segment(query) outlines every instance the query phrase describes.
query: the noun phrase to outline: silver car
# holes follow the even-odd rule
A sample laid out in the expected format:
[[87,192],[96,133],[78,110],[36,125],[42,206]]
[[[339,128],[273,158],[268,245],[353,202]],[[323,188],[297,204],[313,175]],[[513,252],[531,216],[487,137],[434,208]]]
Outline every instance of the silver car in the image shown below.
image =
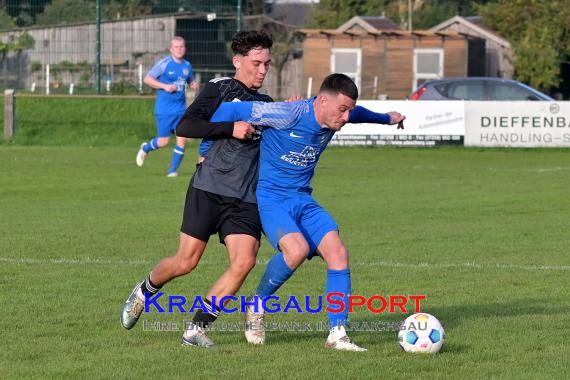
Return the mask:
[[458,78],[449,78],[438,80],[431,80],[424,83],[414,92],[405,99],[410,100],[477,100],[481,101],[488,100],[508,101],[527,100],[553,101],[554,99],[518,81],[506,79],[490,77],[462,77]]

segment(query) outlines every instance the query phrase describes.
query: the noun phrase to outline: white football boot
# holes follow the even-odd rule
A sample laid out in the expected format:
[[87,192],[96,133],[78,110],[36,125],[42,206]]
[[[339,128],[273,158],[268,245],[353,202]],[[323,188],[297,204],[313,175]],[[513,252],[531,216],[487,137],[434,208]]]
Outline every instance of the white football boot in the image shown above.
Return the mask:
[[143,166],[144,162],[146,158],[147,154],[143,149],[146,144],[144,141],[141,145],[136,157],[136,163],[139,167]]
[[[253,306],[249,305],[246,307],[245,320],[246,324],[244,332],[247,342],[252,344],[259,345],[264,344],[265,340],[264,312],[263,308],[259,305],[258,312],[256,313]],[[252,295],[246,300],[250,302],[254,299]]]
[[344,351],[365,352],[368,350],[355,344],[346,334],[344,327],[333,328],[330,333],[325,343],[325,348],[340,350]]
[[145,306],[145,298],[142,292],[141,287],[143,281],[142,281],[136,285],[126,301],[123,307],[121,315],[121,322],[122,326],[126,329],[131,329],[137,322]]

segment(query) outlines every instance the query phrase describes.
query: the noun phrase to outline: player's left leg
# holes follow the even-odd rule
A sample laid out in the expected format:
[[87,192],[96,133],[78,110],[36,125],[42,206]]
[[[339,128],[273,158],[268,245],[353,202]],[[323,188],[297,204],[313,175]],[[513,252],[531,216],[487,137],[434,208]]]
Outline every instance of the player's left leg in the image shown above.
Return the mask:
[[[292,276],[295,271],[305,260],[309,252],[309,247],[295,220],[294,211],[287,199],[271,199],[267,198],[258,204],[260,216],[267,239],[278,252],[269,261],[262,277],[256,289],[255,295],[250,297],[247,301],[251,301],[257,296],[258,302],[257,307],[248,305],[245,316],[246,324],[245,338],[248,342],[254,344],[263,344],[265,340],[264,319],[264,311],[262,307],[263,299],[273,294]],[[258,201],[260,199],[258,190]]]
[[221,300],[224,296],[235,295],[242,285],[248,275],[255,265],[256,261],[256,257],[259,247],[259,240],[252,236],[243,234],[234,234],[226,237],[225,242],[228,251],[229,261],[229,267],[214,284],[207,294],[207,298],[210,299],[215,296],[217,300]]
[[[327,264],[327,280],[325,294],[336,293],[340,293],[344,295],[342,298],[345,305],[348,305],[348,295],[351,294],[351,282],[348,251],[342,241],[337,230],[333,230],[326,233],[318,245],[317,252]],[[356,351],[365,351],[367,350],[353,343],[347,335],[344,325],[348,322],[348,309],[346,306],[343,311],[336,313],[328,312],[328,321],[333,327],[325,343],[325,347],[339,350]],[[335,309],[336,307],[329,304],[331,308]],[[338,295],[335,299],[341,298]]]
[[[347,304],[348,296],[351,292],[351,283],[348,251],[342,241],[338,232],[339,227],[330,214],[319,205],[313,198],[305,202],[301,223],[301,227],[308,241],[311,251],[321,256],[327,265],[326,295],[332,292],[344,294],[343,301]],[[324,347],[342,350],[357,351],[367,351],[352,343],[344,327],[348,319],[348,311],[346,307],[343,312],[337,313],[328,312],[328,321],[333,327],[326,342]],[[328,304],[333,309],[337,309],[336,305]]]
[[147,142],[143,142],[140,147],[136,157],[136,164],[139,166],[143,166],[147,156],[150,152],[161,148],[168,145],[170,138],[172,125],[174,121],[172,116],[155,115],[156,122],[157,128],[157,136]]
[[[220,242],[226,245],[229,258],[229,266],[213,285],[207,294],[204,301],[207,311],[199,310],[195,313],[190,328],[184,332],[183,340],[191,345],[209,348],[215,344],[203,332],[213,322],[217,319],[221,310],[219,304],[224,296],[235,295],[241,287],[247,276],[255,265],[257,253],[259,249],[261,236],[261,224],[256,204],[243,202],[229,197],[217,196],[218,200],[222,209],[219,219],[223,221],[219,227]],[[216,305],[211,304],[215,296]],[[229,301],[225,300],[224,305]]]
[[[217,320],[221,311],[219,304],[223,297],[236,294],[248,275],[255,265],[256,256],[259,248],[259,241],[252,236],[239,234],[226,237],[225,242],[227,247],[230,263],[228,269],[221,275],[208,292],[204,300],[207,311],[200,309],[194,314],[191,324],[188,324],[182,339],[185,344],[205,348],[210,348],[215,345],[213,341],[206,336],[205,332],[211,324]],[[216,305],[211,304],[215,296]],[[230,300],[224,300],[224,306]]]
[[185,150],[186,138],[177,136],[176,139],[176,144],[174,148],[170,167],[167,176],[170,177],[177,177],[178,175],[177,171],[184,157]]

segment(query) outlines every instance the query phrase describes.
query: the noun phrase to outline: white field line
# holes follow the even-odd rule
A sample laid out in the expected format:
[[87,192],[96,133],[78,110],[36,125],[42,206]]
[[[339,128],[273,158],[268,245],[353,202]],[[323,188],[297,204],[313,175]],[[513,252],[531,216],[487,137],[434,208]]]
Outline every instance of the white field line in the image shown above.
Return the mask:
[[503,263],[486,264],[473,262],[457,263],[430,263],[426,262],[416,263],[409,263],[374,261],[368,262],[352,262],[350,266],[373,266],[382,267],[423,268],[431,269],[432,268],[458,268],[479,270],[492,269],[522,270],[527,271],[566,271],[570,270],[570,265],[527,265]]
[[[456,268],[478,270],[487,270],[491,269],[502,270],[541,271],[570,271],[570,265],[529,265],[502,263],[487,264],[474,262],[454,263],[430,263],[426,262],[412,263],[406,263],[391,261],[356,261],[351,263],[352,267],[368,266],[379,267],[394,268],[437,269]],[[115,260],[92,258],[71,259],[65,258],[36,259],[32,258],[26,258],[4,257],[0,256],[0,262],[8,263],[34,265],[113,265],[136,266],[151,266],[156,264],[156,262],[147,260]],[[221,265],[220,261],[201,260],[199,265]],[[258,264],[265,265],[268,261],[267,259],[258,260]]]
[[[538,173],[551,172],[566,171],[570,171],[570,166],[556,166],[554,167],[547,167],[527,169],[518,169],[506,168],[492,167],[486,168],[490,171],[507,172],[519,172]],[[412,166],[413,169],[418,170],[441,170],[441,167],[420,165]]]
[[566,167],[558,166],[556,167],[547,167],[543,168],[527,169],[516,169],[498,168],[490,167],[489,170],[493,171],[514,172],[527,172],[531,173],[533,172],[537,173],[550,172],[565,171],[570,170],[570,167]]

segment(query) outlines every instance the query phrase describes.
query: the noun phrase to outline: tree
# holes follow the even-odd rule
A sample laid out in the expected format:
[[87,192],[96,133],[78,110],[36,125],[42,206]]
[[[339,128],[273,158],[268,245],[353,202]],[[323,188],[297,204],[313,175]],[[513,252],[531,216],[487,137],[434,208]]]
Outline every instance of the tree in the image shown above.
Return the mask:
[[560,84],[560,67],[570,55],[570,12],[567,0],[554,0],[550,1],[532,0],[498,0],[477,8],[485,23],[496,30],[509,40],[514,50],[514,58],[515,78],[543,91],[547,91]]
[[45,7],[44,11],[37,19],[36,25],[49,25],[67,23],[85,22],[86,21],[94,22],[96,17],[95,10],[95,4],[93,1],[83,0],[54,0],[51,4]]
[[456,15],[474,15],[474,6],[487,2],[489,0],[378,0],[374,1],[358,0],[322,0],[313,7],[313,22],[308,26],[315,28],[336,28],[354,16],[385,16],[403,28],[408,28],[408,5],[412,4],[412,25],[414,29],[427,29],[444,21]]
[[0,8],[4,8],[8,14],[15,22],[16,26],[21,27],[25,27],[33,25],[36,19],[36,15],[42,13],[44,8],[47,3],[51,2],[51,0],[0,0]]
[[158,1],[156,0],[108,0],[103,2],[102,10],[105,18],[110,19],[116,19],[134,17],[152,14],[153,8]]
[[35,42],[32,36],[28,33],[24,31],[18,37],[15,41],[11,42],[3,43],[5,42],[0,41],[0,60],[4,59],[7,53],[11,51],[15,51],[19,54],[21,51],[34,48]]
[[312,16],[312,22],[310,22],[309,27],[316,28],[325,28],[335,29],[354,16],[379,16],[385,8],[384,1],[352,0],[320,0],[320,2],[314,5]]
[[275,95],[275,99],[283,99],[285,95],[293,95],[283,93],[283,71],[286,65],[294,56],[295,52],[301,50],[302,46],[302,41],[301,36],[298,32],[298,28],[273,19],[264,14],[258,14],[256,15],[250,15],[245,17],[244,24],[246,30],[260,30],[262,29],[271,35],[273,40],[273,44],[271,50],[271,65],[274,69],[276,79],[277,91]]
[[7,13],[6,9],[2,6],[0,6],[0,29],[8,29],[12,28],[16,26],[16,23],[14,19]]

